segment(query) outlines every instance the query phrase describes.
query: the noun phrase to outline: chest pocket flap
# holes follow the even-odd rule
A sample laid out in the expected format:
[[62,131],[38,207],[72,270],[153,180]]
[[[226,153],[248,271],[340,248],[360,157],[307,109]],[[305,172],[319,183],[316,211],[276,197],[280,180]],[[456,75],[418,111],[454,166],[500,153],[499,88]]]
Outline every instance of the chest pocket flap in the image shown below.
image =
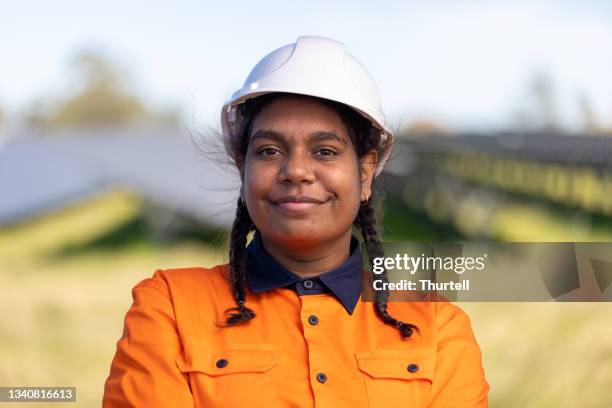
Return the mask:
[[259,373],[267,371],[278,364],[278,351],[275,345],[265,344],[228,344],[220,346],[207,345],[197,341],[191,340],[185,342],[183,356],[179,356],[176,361],[180,371],[185,372],[201,372],[213,376],[220,376],[228,374],[245,373]]
[[406,379],[404,380],[418,379],[427,380],[433,383],[433,377],[435,366],[435,355],[433,350],[405,350],[377,349],[375,350],[365,351],[356,353],[358,368],[363,372],[373,378],[378,379]]

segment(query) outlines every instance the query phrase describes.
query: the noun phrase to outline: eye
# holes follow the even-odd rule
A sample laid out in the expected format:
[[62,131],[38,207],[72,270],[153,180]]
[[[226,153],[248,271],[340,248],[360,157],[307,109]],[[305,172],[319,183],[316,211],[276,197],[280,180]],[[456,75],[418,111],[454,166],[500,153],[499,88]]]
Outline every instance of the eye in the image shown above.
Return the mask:
[[316,151],[316,154],[320,156],[329,157],[333,157],[337,155],[338,153],[335,151],[331,149],[327,148],[321,148]]
[[257,151],[256,155],[259,156],[267,157],[276,155],[278,152],[278,154],[282,153],[277,149],[272,147],[266,147]]

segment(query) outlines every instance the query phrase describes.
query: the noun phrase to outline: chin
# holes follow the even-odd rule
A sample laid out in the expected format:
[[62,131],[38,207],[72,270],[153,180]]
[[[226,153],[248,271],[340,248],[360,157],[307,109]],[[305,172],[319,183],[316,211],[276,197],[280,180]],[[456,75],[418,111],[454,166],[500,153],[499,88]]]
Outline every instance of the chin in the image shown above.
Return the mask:
[[277,242],[285,244],[291,243],[297,247],[304,246],[304,247],[319,244],[323,242],[330,242],[340,238],[346,230],[352,227],[347,225],[346,229],[336,229],[337,225],[330,225],[335,228],[332,230],[320,228],[325,226],[330,227],[329,223],[318,223],[314,226],[300,228],[295,224],[281,228],[267,229],[261,232]]
[[262,231],[263,234],[267,233],[277,241],[291,241],[297,243],[307,243],[316,242],[321,239],[321,235],[320,226],[312,226],[310,222],[309,224],[298,222],[291,222],[290,225],[279,226],[271,230]]

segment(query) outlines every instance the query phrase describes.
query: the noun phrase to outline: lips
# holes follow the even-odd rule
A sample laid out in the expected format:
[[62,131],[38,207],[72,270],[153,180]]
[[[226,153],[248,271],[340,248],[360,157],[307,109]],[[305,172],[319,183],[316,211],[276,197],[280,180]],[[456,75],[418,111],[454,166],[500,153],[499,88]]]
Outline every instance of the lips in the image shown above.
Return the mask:
[[275,200],[271,200],[276,204],[289,203],[307,203],[322,204],[324,201],[316,199],[312,197],[303,195],[297,196],[291,195],[287,195]]
[[281,212],[290,215],[301,215],[305,214],[313,208],[325,203],[327,201],[320,200],[313,197],[301,195],[299,196],[287,195],[271,201]]

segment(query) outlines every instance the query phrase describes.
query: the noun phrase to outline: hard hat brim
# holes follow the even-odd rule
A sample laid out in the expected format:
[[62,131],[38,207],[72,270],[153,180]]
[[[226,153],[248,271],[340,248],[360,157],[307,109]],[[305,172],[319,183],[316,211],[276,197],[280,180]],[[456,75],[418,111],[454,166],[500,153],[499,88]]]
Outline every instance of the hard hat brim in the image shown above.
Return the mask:
[[298,95],[317,97],[344,104],[357,112],[373,124],[371,125],[380,131],[380,143],[378,147],[378,161],[375,173],[375,177],[381,173],[390,155],[393,144],[393,132],[386,126],[385,122],[371,115],[366,111],[344,101],[309,92],[299,90],[295,90],[267,88],[268,89],[259,89],[248,92],[239,91],[234,94],[231,99],[223,105],[221,118],[223,137],[227,146],[238,137],[239,128],[242,118],[238,117],[238,112],[236,107],[248,100],[256,98],[263,95],[275,93],[286,93]]

